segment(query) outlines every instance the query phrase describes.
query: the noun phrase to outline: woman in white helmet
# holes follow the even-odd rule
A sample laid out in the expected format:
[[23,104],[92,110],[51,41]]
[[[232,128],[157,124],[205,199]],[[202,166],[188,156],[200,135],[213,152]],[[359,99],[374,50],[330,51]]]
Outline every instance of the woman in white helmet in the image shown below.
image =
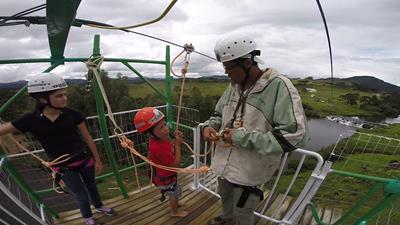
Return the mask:
[[277,169],[282,154],[293,150],[304,145],[308,140],[308,134],[305,116],[299,94],[289,79],[270,68],[263,70],[259,68],[258,63],[262,61],[257,58],[260,53],[253,38],[245,35],[232,35],[218,41],[215,47],[215,52],[217,60],[222,63],[226,73],[231,80],[231,84],[225,91],[216,105],[214,114],[205,122],[206,126],[202,132],[206,141],[217,140],[217,130],[222,134],[222,140],[229,145],[217,145],[211,164],[211,168],[218,178],[218,192],[221,197],[223,211],[219,216],[208,221],[209,225],[226,224],[254,225],[254,211],[263,197],[263,193],[258,187],[268,181]]
[[50,160],[55,159],[65,154],[69,154],[70,158],[67,162],[57,165],[52,168],[56,176],[56,180],[62,180],[75,197],[86,225],[93,225],[97,224],[92,216],[89,198],[98,212],[113,216],[114,212],[111,208],[105,207],[102,202],[95,183],[95,171],[100,172],[102,168],[102,164],[94,142],[85,124],[85,117],[79,112],[66,107],[67,101],[67,95],[66,91],[67,85],[64,79],[57,74],[43,73],[31,79],[28,83],[28,94],[37,100],[37,107],[34,112],[28,113],[13,121],[0,126],[0,137],[5,134],[18,130],[24,133],[29,132],[33,134],[41,144]]

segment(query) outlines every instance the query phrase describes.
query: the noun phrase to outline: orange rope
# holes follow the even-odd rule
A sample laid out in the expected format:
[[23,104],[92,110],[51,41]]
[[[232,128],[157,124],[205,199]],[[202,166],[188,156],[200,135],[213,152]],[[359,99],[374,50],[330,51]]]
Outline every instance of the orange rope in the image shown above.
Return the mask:
[[155,163],[150,160],[146,157],[140,154],[133,146],[133,141],[132,141],[125,136],[118,136],[119,139],[122,147],[128,149],[134,154],[150,165],[161,169],[166,170],[173,172],[180,173],[204,173],[209,171],[210,170],[207,166],[203,166],[197,169],[179,168],[175,167],[171,167],[158,164]]

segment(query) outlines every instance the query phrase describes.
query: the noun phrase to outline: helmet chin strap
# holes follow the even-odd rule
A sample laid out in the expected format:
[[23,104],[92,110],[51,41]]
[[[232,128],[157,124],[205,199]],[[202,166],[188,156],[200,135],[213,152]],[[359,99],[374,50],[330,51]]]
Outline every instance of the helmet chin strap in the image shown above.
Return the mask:
[[245,73],[245,77],[243,81],[241,82],[242,88],[244,88],[247,81],[250,76],[250,71],[252,67],[251,65],[249,68],[245,68],[243,64],[241,62],[240,66]]
[[[40,102],[43,104],[50,107],[51,108],[58,110],[61,110],[65,108],[66,107],[56,107],[52,105],[50,100],[48,96],[46,99],[47,103]],[[39,99],[38,101],[40,101]]]

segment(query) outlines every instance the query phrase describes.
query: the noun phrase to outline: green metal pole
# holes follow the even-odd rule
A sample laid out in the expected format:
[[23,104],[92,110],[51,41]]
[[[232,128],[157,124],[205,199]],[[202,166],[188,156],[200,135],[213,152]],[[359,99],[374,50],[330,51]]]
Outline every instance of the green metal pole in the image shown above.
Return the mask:
[[[88,58],[81,57],[77,58],[64,58],[56,60],[49,58],[39,58],[19,59],[14,59],[0,60],[0,64],[19,64],[38,63],[50,63],[54,64],[55,63],[59,63],[63,64],[65,62],[85,62],[89,59]],[[157,60],[147,60],[139,59],[119,58],[105,58],[104,61],[107,62],[128,62],[133,63],[152,64],[165,65],[165,61]]]
[[310,208],[312,213],[312,217],[318,225],[331,225],[327,223],[325,223],[323,222],[319,216],[316,208],[314,204],[313,203],[309,203],[308,205]]
[[375,216],[381,211],[385,208],[393,201],[398,197],[400,196],[399,194],[388,194],[385,198],[380,201],[378,205],[377,205],[369,211],[363,216],[354,223],[354,225],[358,225],[363,223],[361,222],[367,222]]
[[[8,160],[6,160],[3,165],[4,168],[13,180],[17,185],[20,188],[39,206],[40,204],[44,205],[44,209],[54,218],[59,218],[59,215],[52,209],[48,207],[44,204],[42,200],[25,181],[24,179],[17,171]],[[0,147],[0,158],[5,157],[5,153],[1,146]]]
[[345,224],[346,224],[345,221],[349,219],[349,217],[355,213],[357,211],[363,206],[365,206],[365,205],[373,195],[383,187],[383,184],[381,183],[375,183],[373,187],[369,190],[367,194],[357,202],[356,203],[352,208],[345,213],[338,221],[334,223],[334,225]]
[[[109,160],[111,167],[120,190],[124,198],[127,198],[128,196],[126,189],[122,181],[114,155],[112,151],[112,148],[108,133],[105,115],[104,108],[104,104],[100,89],[99,84],[102,80],[97,80],[95,76],[93,76],[95,81],[94,84],[94,92],[96,103],[97,112],[99,117],[99,122],[102,133],[102,135],[107,156]],[[94,38],[93,57],[100,56],[100,49],[99,45],[100,41],[100,36],[96,34]]]
[[[26,85],[23,87],[13,96],[5,103],[0,107],[0,116],[17,98],[23,94],[24,94],[27,89],[27,85]],[[61,64],[63,63],[61,62],[56,62],[44,71],[45,72],[49,72],[53,70],[55,68]]]
[[149,85],[153,90],[161,96],[166,99],[166,96],[155,86],[148,80],[144,77],[134,68],[127,62],[122,62],[122,64],[123,64],[127,67],[138,76],[139,76],[139,78]]
[[168,44],[166,47],[166,59],[165,63],[166,81],[166,90],[167,108],[167,121],[170,127],[172,127],[172,119],[173,121],[172,114],[172,105],[171,86],[171,82],[172,78],[170,74],[170,47]]
[[332,170],[333,173],[339,175],[344,176],[348,176],[353,177],[359,179],[366,180],[383,183],[390,182],[397,182],[397,180],[385,178],[378,177],[365,175],[350,172],[338,170]]

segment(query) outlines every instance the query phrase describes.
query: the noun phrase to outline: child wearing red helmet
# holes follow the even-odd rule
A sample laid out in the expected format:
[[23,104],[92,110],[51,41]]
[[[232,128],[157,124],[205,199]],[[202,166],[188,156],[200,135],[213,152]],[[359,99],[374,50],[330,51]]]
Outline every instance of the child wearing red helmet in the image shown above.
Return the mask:
[[[178,167],[181,160],[181,145],[183,141],[183,133],[177,130],[174,134],[174,140],[170,142],[169,129],[166,123],[164,114],[157,109],[152,107],[145,107],[138,111],[134,118],[134,124],[139,133],[144,133],[149,134],[149,153],[151,161],[157,164],[173,167]],[[181,189],[177,181],[177,174],[171,171],[155,168],[152,181],[155,185],[159,187],[162,195],[160,199],[162,202],[165,199],[164,194],[168,195],[170,199],[171,216],[178,217],[185,217],[189,213],[186,211],[182,211],[178,210],[178,202],[181,195]]]

